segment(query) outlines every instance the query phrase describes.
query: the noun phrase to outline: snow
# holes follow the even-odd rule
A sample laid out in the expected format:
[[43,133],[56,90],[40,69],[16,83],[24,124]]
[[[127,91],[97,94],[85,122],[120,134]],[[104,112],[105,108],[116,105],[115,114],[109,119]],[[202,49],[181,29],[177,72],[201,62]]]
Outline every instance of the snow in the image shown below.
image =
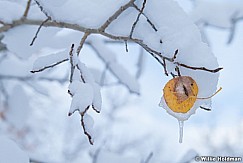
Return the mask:
[[62,61],[67,59],[68,57],[68,55],[69,53],[67,49],[66,50],[62,50],[56,53],[44,56],[42,56],[36,59],[33,65],[33,71],[37,70],[42,69],[49,66]]
[[20,59],[15,57],[12,52],[6,52],[7,55],[5,59],[1,60],[0,69],[0,74],[3,75],[7,75],[7,77],[10,73],[13,76],[26,76],[30,75],[30,71],[32,66],[31,66],[29,61],[25,61],[21,60]]
[[108,65],[110,68],[110,69],[119,80],[119,82],[120,82],[126,85],[131,92],[139,94],[139,86],[138,81],[134,78],[136,77],[131,76],[128,71],[124,68],[118,63],[112,63]]
[[191,149],[189,150],[185,153],[185,154],[180,160],[180,162],[187,163],[185,162],[190,162],[195,159],[196,156],[198,156],[198,154],[195,150]]
[[24,7],[16,3],[7,1],[0,1],[0,21],[2,21],[6,23],[12,23],[13,20],[17,20],[17,19],[21,18],[21,17],[24,12]]
[[93,97],[94,97],[93,88],[91,84],[87,83],[82,83],[78,81],[73,81],[69,86],[69,90],[73,96],[72,98],[72,102],[70,108],[69,113],[73,113],[77,110],[79,110],[79,112],[83,112],[88,106],[92,105]]
[[0,152],[0,162],[3,163],[29,163],[29,159],[26,153],[19,148],[15,142],[5,136],[1,135],[0,136],[0,147],[1,145]]
[[179,121],[183,121],[188,120],[191,115],[195,114],[196,110],[200,105],[200,103],[199,105],[197,101],[196,101],[193,107],[186,113],[177,113],[172,111],[167,105],[165,101],[164,97],[162,97],[160,102],[159,105],[161,107],[165,109],[167,113],[178,119]]
[[78,69],[74,69],[73,76],[73,80],[78,80],[76,81],[84,82],[81,80],[80,71]]
[[95,36],[97,37],[93,36],[91,36],[88,38],[88,42],[96,49],[99,54],[99,55],[103,61],[104,60],[107,64],[111,63],[116,62],[116,55],[114,54],[113,53],[110,49],[106,48],[105,47],[105,43],[104,43],[102,38]]
[[89,69],[84,65],[86,64],[84,64],[78,60],[78,64],[77,62],[78,66],[79,70],[80,70],[80,75],[81,73],[83,77],[85,81],[85,82],[90,83],[94,83],[95,81],[93,76]]
[[46,1],[44,0],[38,0],[39,3],[43,6],[44,10],[48,12],[49,16],[53,19],[57,21],[71,23],[90,28],[96,28],[100,26],[117,10],[129,0],[118,1],[120,0],[108,0],[104,1],[96,0],[91,1],[87,0],[68,0],[63,3],[59,2],[59,0]]
[[39,81],[33,81],[29,82],[25,82],[30,86],[37,92],[43,95],[48,96],[49,94],[47,89],[46,91],[46,88],[39,83],[37,82]]
[[104,41],[103,43],[102,38],[92,37],[87,40],[92,44],[93,48],[97,51],[100,58],[105,61],[109,69],[118,79],[121,83],[128,87],[128,88],[131,92],[139,94],[139,84],[135,77],[134,77],[131,75],[129,73],[122,65],[117,62],[115,57],[116,55],[116,54],[106,47]]
[[88,114],[86,113],[83,118],[85,126],[86,131],[91,135],[94,135],[94,129],[93,131],[94,122],[93,118]]
[[12,125],[18,129],[22,129],[26,124],[25,124],[28,118],[29,114],[31,110],[29,104],[29,98],[24,90],[20,85],[17,85],[14,87],[9,99],[9,109],[7,109],[6,116],[7,121]]
[[[192,19],[196,22],[201,22],[199,21],[205,22],[211,25],[218,26],[216,27],[230,28],[232,25],[232,18],[239,18],[243,16],[243,5],[242,1],[237,0],[227,1],[226,0],[220,1],[200,0],[197,0],[196,2],[196,6],[192,11],[190,14]],[[214,11],[214,14],[211,13],[211,11]]]
[[[30,44],[35,35],[36,32],[38,28],[38,26],[29,26],[24,25],[16,27],[15,28],[5,33],[2,42],[7,45],[8,50],[13,53],[17,56],[22,59],[27,59],[31,57],[33,55],[43,55],[47,48],[51,49],[55,52],[61,51],[64,49],[70,49],[72,43],[77,44],[78,45],[80,40],[81,34],[78,32],[71,30],[55,28],[50,28],[42,27],[39,33],[37,38],[32,46],[30,46]],[[50,52],[47,53],[50,54]]]
[[94,90],[93,94],[94,92],[93,103],[92,101],[93,106],[97,111],[101,111],[102,105],[102,99],[100,90],[100,86],[98,84],[94,83],[92,84],[93,88],[93,92]]
[[109,162],[120,163],[139,163],[142,162],[138,159],[140,158],[128,156],[123,156],[120,154],[108,151],[101,151],[98,157],[98,159],[97,163],[105,163]]

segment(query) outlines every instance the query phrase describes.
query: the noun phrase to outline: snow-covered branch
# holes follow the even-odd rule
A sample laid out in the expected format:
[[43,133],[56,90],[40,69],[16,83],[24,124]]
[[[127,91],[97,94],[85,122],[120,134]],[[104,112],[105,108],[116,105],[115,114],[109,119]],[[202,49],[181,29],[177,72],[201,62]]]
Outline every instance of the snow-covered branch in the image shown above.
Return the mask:
[[[124,36],[114,35],[104,31],[106,30],[104,29],[108,28],[111,23],[117,19],[117,17],[130,7],[134,7],[137,11],[137,9],[142,13],[142,11],[138,9],[134,4],[132,0],[130,2],[125,5],[119,8],[101,27],[97,28],[88,28],[77,24],[73,24],[65,22],[55,21],[48,21],[50,17],[50,16],[45,20],[39,20],[23,19],[15,20],[11,23],[4,23],[4,24],[0,29],[0,33],[8,31],[8,30],[21,25],[37,25],[39,26],[36,34],[40,31],[41,26],[49,27],[53,27],[66,28],[76,30],[85,33],[83,39],[81,39],[80,46],[77,51],[79,53],[85,41],[88,35],[93,34],[100,34],[110,39],[122,41],[129,41],[134,42],[138,44],[142,47],[163,66],[164,66],[163,61],[164,60],[166,60],[175,64],[189,69],[196,70],[202,70],[214,73],[220,71],[222,68],[209,69],[205,67],[200,68],[185,64],[186,63],[175,62],[173,57],[171,58],[164,55],[160,52],[152,48],[146,44],[143,40],[135,38],[133,38],[129,36]],[[141,14],[139,14],[138,18],[133,24],[132,30],[130,30],[130,34],[131,34],[135,27],[138,21]],[[147,17],[146,16],[147,22],[153,22]],[[34,41],[37,36],[37,34],[33,39],[32,43]],[[160,39],[161,43],[162,45],[162,41]],[[151,26],[154,27],[154,25]],[[144,6],[145,8],[145,3]]]

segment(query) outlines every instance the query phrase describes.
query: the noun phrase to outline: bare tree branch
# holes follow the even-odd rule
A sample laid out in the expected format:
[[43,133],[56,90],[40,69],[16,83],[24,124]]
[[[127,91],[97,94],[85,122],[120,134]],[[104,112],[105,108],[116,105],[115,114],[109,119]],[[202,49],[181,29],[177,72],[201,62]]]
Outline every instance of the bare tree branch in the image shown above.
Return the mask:
[[72,44],[69,54],[70,58],[71,71],[70,75],[70,79],[69,80],[71,84],[73,80],[73,75],[75,67],[75,66],[73,62],[73,54],[74,44]]
[[168,72],[166,66],[166,61],[167,60],[163,59],[163,66],[165,75],[168,76]]
[[125,45],[125,49],[127,53],[128,51],[128,45],[127,40],[124,41]]
[[85,32],[84,35],[81,40],[80,43],[79,47],[77,49],[77,56],[79,56],[79,54],[87,38],[90,34],[90,32]]
[[145,7],[146,3],[147,0],[143,0],[143,2],[141,10],[139,10],[139,13],[135,21],[132,26],[132,29],[131,29],[129,37],[132,38],[133,33],[138,22],[141,15],[142,14]]
[[49,16],[47,19],[42,22],[38,28],[36,33],[31,43],[30,42],[30,46],[32,46],[37,37],[37,36],[40,31],[40,30],[45,23],[50,20]]
[[81,125],[83,129],[84,133],[88,138],[90,144],[93,145],[93,141],[91,136],[90,133],[87,132],[84,121],[84,116],[87,111],[88,111],[89,107],[89,105],[84,111],[80,113],[81,117]]
[[128,3],[122,6],[110,17],[109,18],[99,29],[99,31],[100,31],[104,32],[107,27],[116,19],[117,19],[120,14],[127,9],[132,6],[134,5],[132,4],[136,1],[134,0],[130,0]]
[[211,111],[211,109],[209,108],[205,108],[207,107],[200,106],[200,108],[207,111]]
[[37,0],[35,0],[36,3],[40,9],[46,16],[48,18],[51,20],[51,17],[49,15],[40,4]]
[[152,157],[153,157],[153,152],[151,152],[147,157],[143,163],[149,163],[150,162]]
[[195,67],[180,63],[176,62],[174,63],[177,64],[179,66],[194,70],[201,70],[213,73],[216,73],[223,69],[224,68],[220,67],[215,69],[210,69],[203,67]]
[[172,60],[173,62],[176,58],[179,51],[180,50],[176,49],[172,58]]
[[31,2],[33,0],[28,0],[25,11],[24,12],[23,17],[21,18],[26,18],[28,14],[30,8]]
[[92,157],[93,159],[92,158],[92,163],[97,163],[98,161],[98,157],[100,153],[101,149],[101,147],[99,147],[95,152]]
[[52,68],[64,62],[68,61],[67,57],[66,59],[64,59],[58,62],[48,66],[46,66],[40,69],[36,70],[32,70],[29,72],[33,73],[40,72],[45,70],[49,68]]
[[144,52],[143,48],[140,48],[140,52],[138,58],[137,65],[136,63],[137,67],[136,78],[138,79],[141,75],[143,70],[144,58],[145,60]]
[[155,31],[157,32],[158,31],[156,27],[148,17],[148,16],[144,14],[146,13],[141,12],[141,11],[136,4],[133,4],[133,7],[143,15],[147,20],[147,21],[151,26],[154,30]]
[[99,86],[104,86],[105,79],[106,73],[108,69],[108,65],[106,62],[105,67],[105,68],[102,73],[99,84],[101,85]]

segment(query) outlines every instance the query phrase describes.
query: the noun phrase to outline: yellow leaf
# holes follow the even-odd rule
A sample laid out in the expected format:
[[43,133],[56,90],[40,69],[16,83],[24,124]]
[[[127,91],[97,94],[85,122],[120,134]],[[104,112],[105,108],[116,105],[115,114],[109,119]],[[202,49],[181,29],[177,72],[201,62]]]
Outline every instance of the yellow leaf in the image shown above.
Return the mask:
[[193,106],[197,98],[198,92],[198,87],[196,82],[191,77],[187,76],[180,76],[175,78],[174,78],[167,82],[163,90],[164,96],[165,101],[169,108],[173,111],[177,113],[187,113]]

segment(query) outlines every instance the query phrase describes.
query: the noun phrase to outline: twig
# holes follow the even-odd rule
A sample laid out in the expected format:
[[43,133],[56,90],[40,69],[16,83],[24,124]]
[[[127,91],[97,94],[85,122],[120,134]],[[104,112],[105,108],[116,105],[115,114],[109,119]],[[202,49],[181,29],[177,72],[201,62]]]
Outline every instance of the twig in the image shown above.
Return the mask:
[[232,23],[229,37],[227,43],[228,44],[230,44],[232,41],[234,37],[235,33],[236,25],[236,21],[232,21]]
[[137,64],[137,68],[136,77],[137,79],[141,76],[143,68],[144,60],[144,52],[143,48],[140,48],[140,51],[137,63],[136,66]]
[[176,76],[178,75],[176,75],[172,72],[170,74],[174,79]]
[[33,158],[30,158],[30,161],[29,159],[30,163],[48,163],[46,162],[42,162],[44,161],[37,160]]
[[70,58],[71,72],[69,81],[70,81],[71,84],[73,80],[73,75],[75,67],[75,65],[73,63],[73,54],[74,44],[72,44],[71,47],[69,54]]
[[148,17],[145,13],[142,12],[141,11],[136,4],[133,4],[133,6],[137,11],[141,12],[143,16],[145,17],[147,21],[151,26],[154,30],[156,33],[158,31],[156,27]]
[[125,45],[126,52],[128,52],[128,47],[127,40],[124,41]]
[[215,69],[210,69],[203,67],[195,67],[180,63],[178,62],[173,63],[176,64],[179,66],[187,68],[194,70],[201,70],[213,73],[216,73],[223,69],[224,68],[220,67]]
[[145,161],[142,163],[149,163],[151,159],[153,156],[153,152],[151,152],[147,157]]
[[34,37],[32,40],[32,43],[31,41],[30,46],[32,46],[37,37],[37,36],[40,31],[40,30],[45,23],[50,20],[49,16],[47,19],[42,22],[38,28]]
[[79,56],[79,54],[87,38],[90,34],[90,32],[85,32],[80,42],[80,44],[78,48],[77,49],[77,56]]
[[93,145],[92,137],[87,131],[85,127],[84,118],[85,113],[88,111],[89,107],[89,105],[84,111],[80,113],[81,117],[81,125],[83,129],[84,133],[87,137],[89,141],[90,144]]
[[172,58],[172,60],[173,62],[176,58],[179,51],[180,50],[176,49]]
[[128,3],[122,6],[110,17],[109,18],[99,29],[99,31],[103,31],[104,32],[107,27],[116,19],[117,19],[120,14],[127,9],[132,6],[135,1],[136,0],[130,0]]
[[36,70],[32,70],[29,72],[33,73],[40,72],[46,69],[55,67],[56,66],[66,61],[68,61],[68,59],[63,59],[65,60],[62,60],[58,62],[48,66],[46,66],[40,69]]
[[163,65],[162,65],[164,69],[165,75],[168,76],[168,72],[166,66],[166,61],[164,57],[163,59]]
[[105,66],[105,68],[102,73],[99,84],[101,85],[99,86],[103,86],[104,84],[106,74],[106,70],[107,72],[109,65],[108,67],[108,63],[106,63]]
[[100,113],[100,111],[93,105],[92,104],[92,108],[96,113]]
[[78,64],[76,66],[77,68],[80,72],[80,77],[83,83],[86,83],[84,78],[82,74],[82,70],[80,68]]
[[147,0],[144,0],[142,6],[141,10],[140,10],[138,15],[135,21],[132,26],[132,29],[131,29],[129,37],[132,38],[133,33],[138,22],[141,15],[142,14],[145,7],[146,3]]
[[98,161],[98,157],[101,150],[101,145],[95,152],[92,157],[93,159],[92,158],[92,163],[97,163]]
[[211,111],[211,109],[209,108],[205,108],[207,107],[200,106],[200,108],[207,111]]
[[51,18],[45,10],[44,12],[43,6],[41,6],[39,2],[36,0],[35,1],[36,3],[40,9],[46,16],[48,18],[51,20]]
[[180,71],[178,66],[176,66],[175,71],[176,71],[178,76],[180,77],[181,75]]
[[28,14],[30,7],[30,5],[32,0],[28,0],[25,11],[24,12],[23,17],[21,18],[26,18]]

